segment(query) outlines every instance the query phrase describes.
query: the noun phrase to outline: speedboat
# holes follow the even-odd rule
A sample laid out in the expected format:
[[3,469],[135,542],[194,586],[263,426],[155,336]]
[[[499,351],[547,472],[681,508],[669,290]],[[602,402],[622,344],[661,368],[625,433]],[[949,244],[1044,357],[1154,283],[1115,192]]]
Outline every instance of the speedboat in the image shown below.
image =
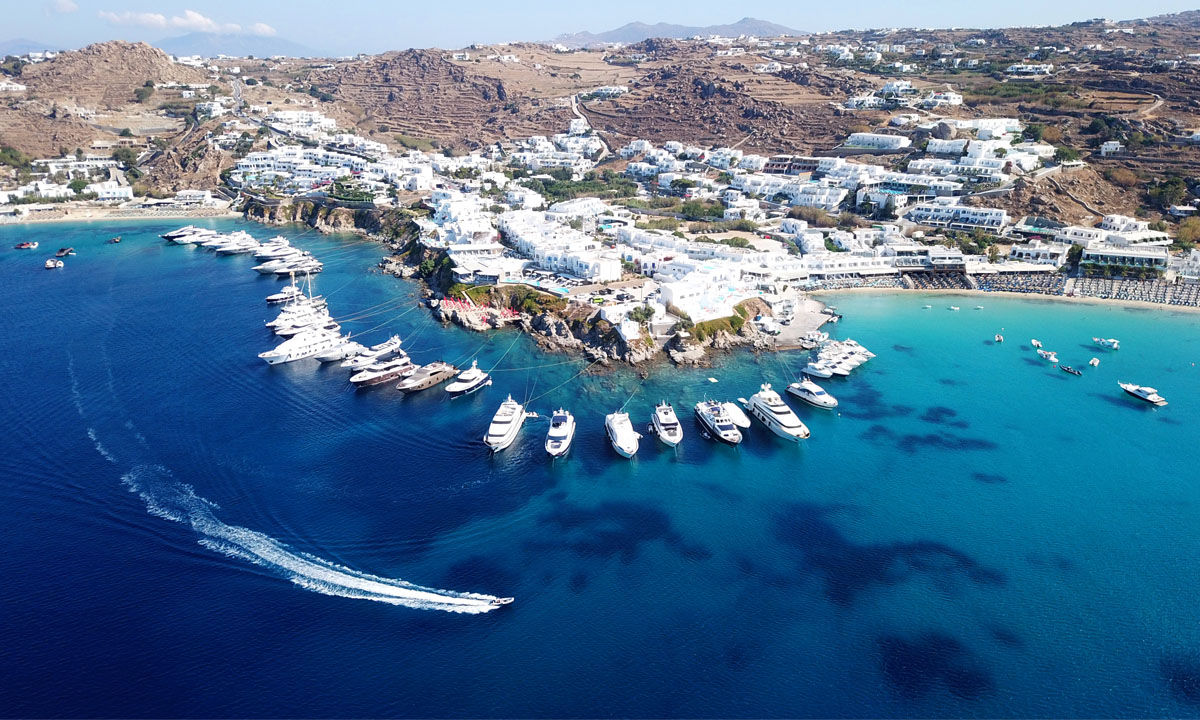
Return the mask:
[[311,331],[300,333],[293,337],[288,339],[272,350],[259,354],[258,357],[264,360],[269,364],[285,363],[315,356],[341,344],[344,340],[341,335],[322,331]]
[[922,309],[932,309],[932,305],[928,304],[924,304],[926,305],[923,305]]
[[1131,383],[1119,382],[1118,385],[1128,394],[1139,399],[1159,407],[1166,406],[1168,403],[1154,388],[1146,386],[1140,386]]
[[961,307],[957,306],[953,306],[953,305],[947,308],[951,311],[959,311]]
[[107,244],[119,244],[121,241],[121,236],[114,236],[107,241]]
[[493,417],[483,441],[493,452],[498,452],[507,448],[513,443],[526,417],[524,407],[510,396],[502,403]]
[[199,230],[195,225],[188,225],[160,235],[161,238],[168,240],[174,240],[184,236],[193,234]]
[[1032,347],[1037,348],[1041,348],[1044,346],[1043,345],[1039,340],[1035,339],[1031,339],[1030,344]]
[[370,365],[349,378],[350,382],[360,387],[364,387],[378,385],[401,377],[416,368],[407,354],[402,354],[398,357]]
[[60,258],[70,255],[75,255],[74,247],[65,247],[57,250],[54,256]]
[[363,368],[373,363],[378,359],[398,350],[402,343],[400,335],[394,335],[387,340],[370,347],[341,363],[341,367],[355,370]]
[[852,352],[862,356],[867,359],[871,359],[877,357],[876,354],[870,351],[864,346],[852,339],[847,339],[842,341],[842,345]]
[[438,361],[417,368],[397,385],[397,390],[406,393],[413,393],[433,387],[455,376],[458,372],[457,367],[442,361]]
[[572,413],[560,408],[551,415],[550,424],[545,443],[546,452],[553,457],[560,457],[566,454],[570,447],[576,430],[576,425]]
[[1100,359],[1094,357],[1090,359],[1088,364],[1093,367],[1098,367],[1100,363]]
[[709,436],[725,444],[736,445],[742,441],[742,434],[729,417],[726,408],[726,404],[719,402],[706,400],[696,404],[694,409],[696,417]]
[[656,405],[652,419],[652,427],[654,432],[663,443],[671,447],[677,446],[683,440],[683,430],[671,403],[664,401]]
[[37,249],[40,244],[36,241],[25,241],[27,242],[22,242],[15,245],[13,249],[23,250],[30,249]]
[[725,402],[723,405],[727,415],[732,423],[736,426],[742,429],[748,429],[752,424],[750,419],[737,404],[730,402]]
[[837,407],[838,401],[820,386],[804,376],[799,382],[794,382],[788,385],[787,392],[818,408],[831,409]]
[[760,386],[760,390],[748,399],[738,398],[750,415],[756,418],[779,436],[789,440],[796,441],[807,438],[811,435],[810,431],[794,412],[772,388],[770,384],[765,383]]
[[64,262],[60,259],[54,258],[50,258],[46,260],[44,265],[45,269],[58,269],[64,267]]
[[455,381],[446,387],[446,391],[453,397],[470,394],[492,383],[490,375],[477,367],[477,361],[473,361],[471,367],[460,374]]
[[828,378],[833,375],[833,370],[822,361],[810,362],[806,364],[803,373],[815,377]]
[[995,334],[994,339],[995,343],[1000,343],[1004,342],[1004,336],[1000,334]]
[[848,376],[853,368],[853,366],[842,362],[836,362],[827,365],[832,375],[843,376]]
[[1112,338],[1107,338],[1093,337],[1092,340],[1095,345],[1114,350],[1118,350],[1120,346],[1119,340]]
[[623,457],[632,458],[639,449],[639,441],[642,436],[633,429],[628,413],[618,411],[607,415],[605,421],[606,432],[615,451]]
[[1083,375],[1081,371],[1071,366],[1067,365],[1058,365],[1059,369],[1067,373],[1079,376]]
[[314,356],[321,363],[339,361],[357,354],[366,348],[360,343],[346,339],[346,341],[341,345]]
[[1057,364],[1058,360],[1057,356],[1055,352],[1041,349],[1039,349],[1035,352],[1043,359]]
[[499,598],[495,598],[490,601],[490,605],[495,606],[502,606],[510,604],[514,601],[514,597],[501,597]]

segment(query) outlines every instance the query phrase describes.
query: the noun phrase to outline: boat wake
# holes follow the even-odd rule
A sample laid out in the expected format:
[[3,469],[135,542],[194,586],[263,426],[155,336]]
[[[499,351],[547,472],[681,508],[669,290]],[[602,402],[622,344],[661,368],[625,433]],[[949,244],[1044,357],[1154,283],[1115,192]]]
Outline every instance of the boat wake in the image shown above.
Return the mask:
[[228,525],[214,515],[217,505],[195,494],[193,487],[174,479],[167,468],[155,465],[138,465],[122,477],[123,484],[142,498],[152,515],[187,525],[200,536],[199,543],[208,548],[265,568],[286,578],[306,589],[332,596],[370,600],[419,609],[472,614],[484,613],[496,609],[499,598],[490,595],[457,592],[420,586],[398,579],[381,577],[336,564],[297,550],[263,533],[243,527]]

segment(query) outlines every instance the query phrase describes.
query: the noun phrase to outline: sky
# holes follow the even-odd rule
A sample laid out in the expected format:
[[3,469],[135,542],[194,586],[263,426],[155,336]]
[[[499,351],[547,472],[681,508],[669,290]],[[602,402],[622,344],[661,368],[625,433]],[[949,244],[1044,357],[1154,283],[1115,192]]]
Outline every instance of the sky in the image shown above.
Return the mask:
[[586,30],[599,33],[633,21],[666,22],[696,26],[731,23],[746,15],[805,31],[894,27],[1000,27],[1057,24],[1099,17],[1126,19],[1199,8],[1198,0],[1148,0],[1138,3],[1110,0],[1007,0],[997,3],[938,0],[899,3],[894,0],[858,0],[846,3],[806,0],[766,0],[734,6],[715,0],[606,0],[597,3],[574,0],[523,0],[514,3],[491,0],[452,0],[448,2],[401,0],[174,0],[5,0],[0,22],[0,40],[24,38],[61,50],[106,40],[155,41],[195,31],[272,36],[296,42],[324,53],[338,55],[419,47],[458,48],[474,43],[551,39],[560,34]]

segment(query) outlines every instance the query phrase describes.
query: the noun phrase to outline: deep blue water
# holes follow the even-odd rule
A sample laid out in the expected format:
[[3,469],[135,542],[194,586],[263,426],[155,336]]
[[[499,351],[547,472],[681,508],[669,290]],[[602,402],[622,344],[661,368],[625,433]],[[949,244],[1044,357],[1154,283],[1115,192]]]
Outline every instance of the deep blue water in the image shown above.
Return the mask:
[[[304,362],[271,368],[254,356],[272,345],[263,297],[283,284],[251,273],[252,259],[164,245],[156,236],[175,225],[147,222],[0,227],[0,413],[4,440],[0,445],[0,715],[13,716],[1176,716],[1200,714],[1200,478],[1195,428],[1200,427],[1200,315],[993,298],[856,295],[835,300],[847,318],[834,332],[860,340],[879,355],[849,378],[824,382],[843,404],[836,413],[794,405],[814,435],[796,448],[755,427],[739,450],[707,443],[684,412],[686,439],[675,453],[644,439],[636,461],[618,459],[603,437],[602,416],[625,403],[640,426],[661,397],[685,409],[706,395],[732,400],[767,380],[782,387],[802,356],[731,354],[711,369],[577,375],[584,363],[542,353],[513,331],[480,335],[433,325],[409,283],[370,273],[379,248],[359,239],[284,231],[327,261],[316,285],[348,327],[374,343],[397,331],[416,360],[498,363],[494,387],[451,403],[439,389],[405,399],[389,387],[355,393],[340,369]],[[477,439],[507,391],[544,414],[563,403],[581,423],[570,457],[552,464],[541,450],[546,421],[531,421],[514,447],[492,459]],[[453,591],[516,596],[513,606],[474,616],[342,596],[362,573]],[[1079,379],[1051,369],[1028,349],[1034,336],[1078,367],[1097,355],[1103,363]],[[1158,410],[1122,396],[1117,379],[1155,385],[1172,403]],[[45,272],[40,263],[60,244],[78,249],[62,271]],[[1088,347],[1096,333],[1122,339],[1117,353]],[[229,221],[213,223],[267,238],[271,229]],[[23,239],[40,239],[38,252],[10,250]]]

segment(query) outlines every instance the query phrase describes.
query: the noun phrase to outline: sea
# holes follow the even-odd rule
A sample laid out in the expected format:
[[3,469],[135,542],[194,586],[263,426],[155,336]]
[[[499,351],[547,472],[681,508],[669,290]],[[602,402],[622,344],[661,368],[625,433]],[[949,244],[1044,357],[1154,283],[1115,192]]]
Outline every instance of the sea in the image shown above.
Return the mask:
[[[390,385],[356,392],[343,369],[310,361],[270,367],[255,355],[274,346],[264,297],[285,283],[250,271],[254,259],[168,245],[158,237],[181,221],[147,220],[0,227],[0,638],[0,716],[173,717],[1103,717],[1200,715],[1200,368],[1200,314],[977,295],[847,294],[830,298],[845,319],[825,329],[868,346],[878,356],[846,377],[821,382],[841,403],[825,412],[786,396],[813,434],[794,445],[755,425],[736,449],[704,439],[690,412],[696,401],[747,397],[767,382],[782,390],[804,364],[806,352],[721,354],[709,368],[589,369],[581,358],[543,352],[516,330],[475,333],[434,323],[416,284],[378,273],[381,246],[364,239],[221,219],[196,222],[222,231],[245,230],[262,240],[281,233],[326,262],[313,284],[348,331],[371,344],[398,333],[415,362],[442,360],[493,370],[493,386],[453,401],[440,388],[405,398]],[[675,404],[686,431],[681,447],[669,450],[646,432],[635,460],[617,457],[602,431],[604,415],[625,408],[642,430],[662,399]],[[493,457],[480,441],[493,412],[510,393],[535,412],[512,447]],[[569,408],[580,425],[569,457],[552,461],[543,450],[548,413]],[[1117,381],[1155,386],[1170,402],[1159,409],[1124,395]],[[1084,374],[1067,375],[1033,353],[1035,337]],[[44,260],[65,245],[76,249],[59,271],[43,270]],[[1096,335],[1120,338],[1119,351],[1093,346]],[[35,252],[11,249],[25,239],[41,243]],[[490,597],[516,598],[497,609]]]

